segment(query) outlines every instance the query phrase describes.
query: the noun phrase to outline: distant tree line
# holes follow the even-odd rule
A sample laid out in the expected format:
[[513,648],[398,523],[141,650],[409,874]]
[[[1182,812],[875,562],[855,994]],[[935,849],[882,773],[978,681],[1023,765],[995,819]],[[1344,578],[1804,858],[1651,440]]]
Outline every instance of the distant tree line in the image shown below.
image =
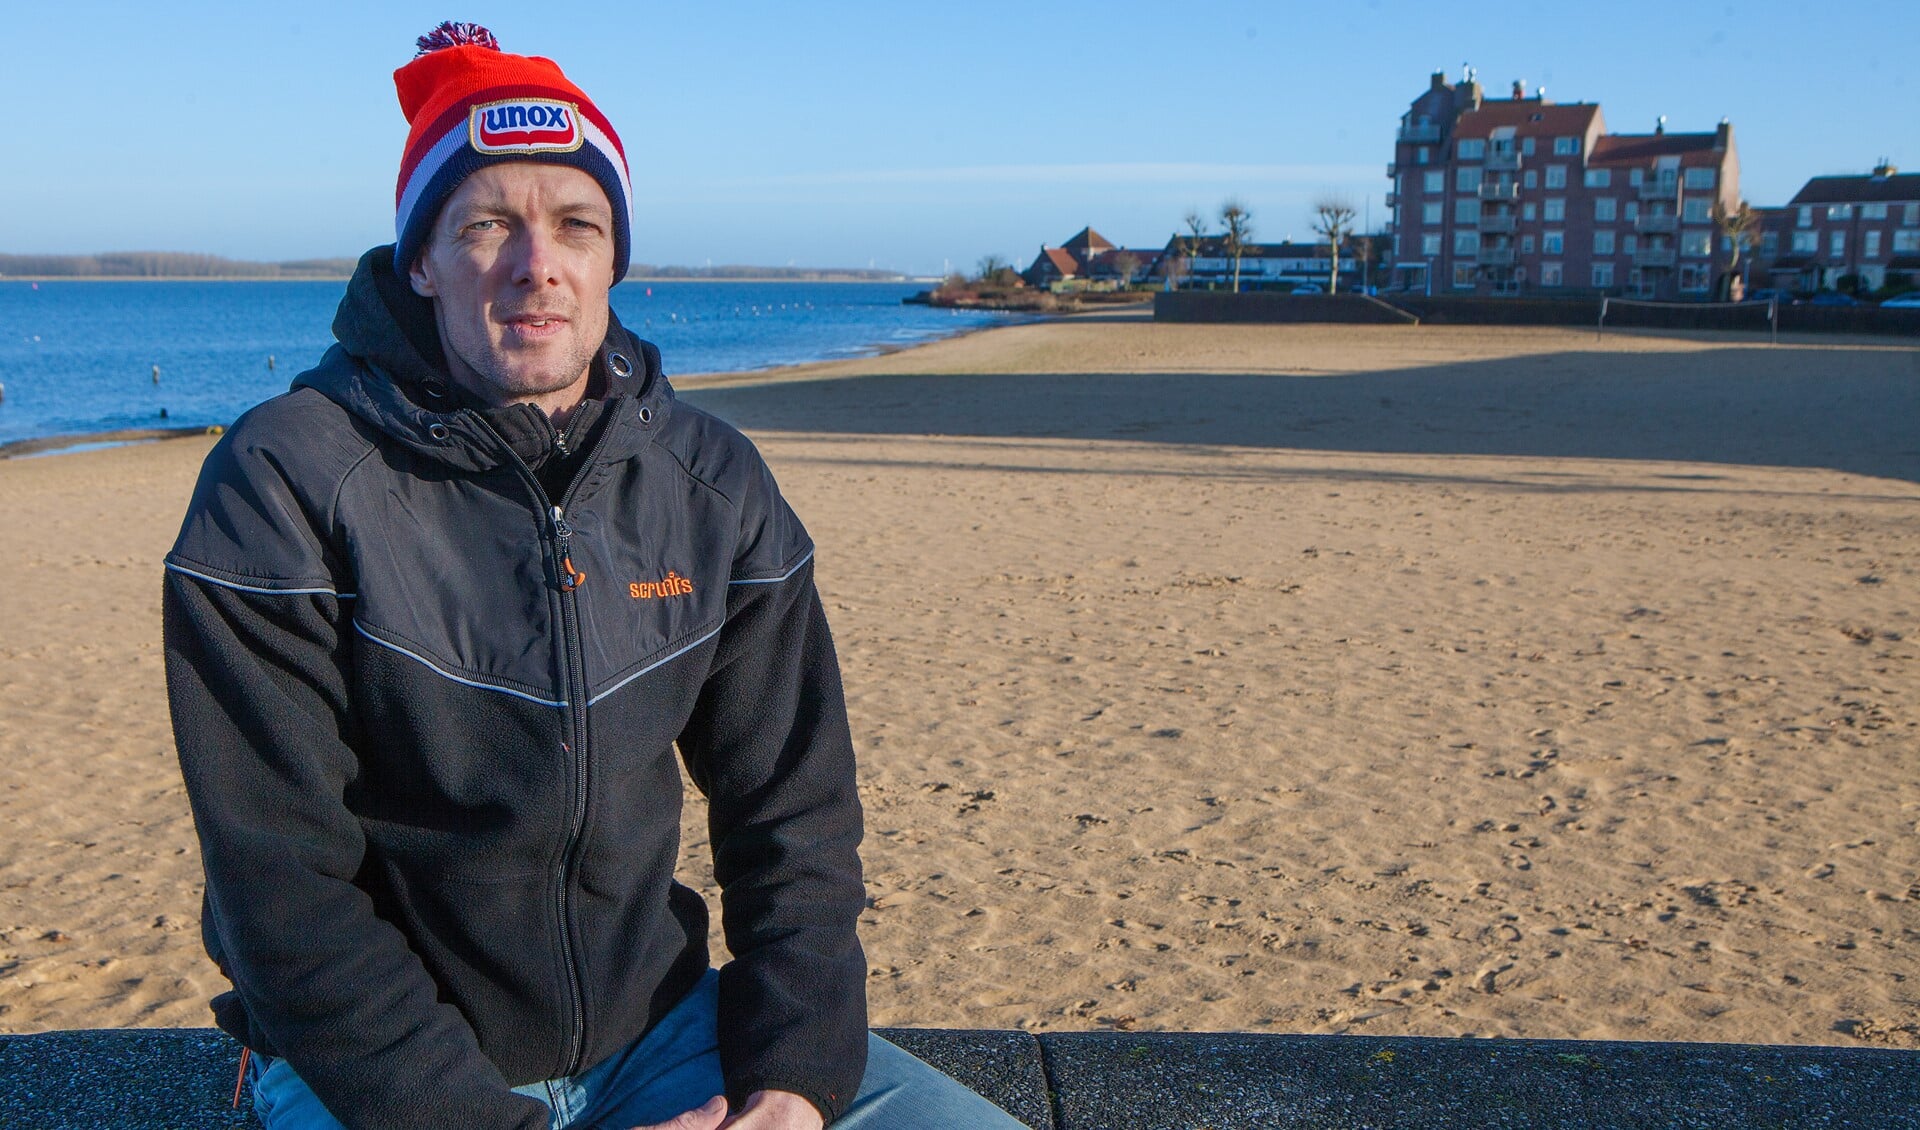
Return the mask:
[[[331,258],[270,262],[235,260],[207,254],[176,252],[107,252],[88,255],[46,255],[0,254],[0,277],[93,278],[284,279],[345,279],[351,277],[357,262],[355,258]],[[677,279],[752,279],[794,281],[891,281],[902,277],[898,271],[848,268],[844,269],[734,265],[695,267],[633,264],[628,275],[638,278]]]
[[176,252],[108,252],[89,255],[36,255],[0,254],[0,277],[134,278],[343,279],[351,276],[357,260],[349,258],[261,262],[234,260],[207,254]]

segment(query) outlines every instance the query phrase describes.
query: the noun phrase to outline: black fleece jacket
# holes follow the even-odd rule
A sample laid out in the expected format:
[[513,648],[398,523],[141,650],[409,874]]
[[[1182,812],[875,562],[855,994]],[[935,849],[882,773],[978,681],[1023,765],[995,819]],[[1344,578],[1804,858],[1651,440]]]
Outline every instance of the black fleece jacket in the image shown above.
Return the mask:
[[347,1127],[545,1128],[547,1109],[509,1087],[586,1070],[648,1030],[689,991],[708,965],[706,906],[673,878],[682,798],[674,748],[706,796],[730,962],[721,970],[720,1052],[731,1097],[770,1087],[805,1094],[832,1120],[857,1090],[865,1059],[864,961],[854,930],[863,895],[857,852],[861,823],[838,667],[811,571],[812,544],[754,448],[733,428],[674,399],[654,348],[613,323],[595,364],[594,400],[561,445],[538,411],[463,403],[446,376],[428,304],[404,287],[384,247],[363,258],[333,327],[340,343],[286,393],[244,415],[210,453],[167,569],[164,605],[167,675],[177,744],[207,873],[204,941],[235,987],[213,1003],[220,1025],[257,1051],[286,1058]]

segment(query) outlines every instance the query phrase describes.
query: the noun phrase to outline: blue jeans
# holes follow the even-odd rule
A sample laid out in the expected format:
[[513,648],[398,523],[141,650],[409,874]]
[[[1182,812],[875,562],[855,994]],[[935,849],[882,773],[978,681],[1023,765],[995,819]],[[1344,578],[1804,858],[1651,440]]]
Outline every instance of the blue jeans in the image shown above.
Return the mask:
[[[578,1075],[520,1086],[515,1091],[543,1102],[553,1111],[552,1127],[588,1130],[622,1130],[662,1122],[700,1105],[725,1090],[720,1067],[717,1033],[718,973],[710,969],[696,987],[650,1032],[604,1062]],[[849,1111],[833,1126],[847,1130],[998,1130],[1022,1126],[991,1103],[891,1043],[870,1034],[866,1074]],[[255,1057],[252,1076],[255,1111],[268,1130],[342,1130],[339,1124],[286,1061]]]

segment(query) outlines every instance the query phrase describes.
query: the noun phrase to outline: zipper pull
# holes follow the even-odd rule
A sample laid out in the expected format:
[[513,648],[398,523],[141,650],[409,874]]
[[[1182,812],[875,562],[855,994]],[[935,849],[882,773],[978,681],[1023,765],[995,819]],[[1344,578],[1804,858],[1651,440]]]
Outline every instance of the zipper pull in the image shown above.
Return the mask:
[[555,505],[551,511],[556,541],[556,553],[560,560],[561,577],[560,584],[562,591],[572,592],[586,581],[586,574],[575,569],[570,556],[571,527],[565,520],[562,509]]

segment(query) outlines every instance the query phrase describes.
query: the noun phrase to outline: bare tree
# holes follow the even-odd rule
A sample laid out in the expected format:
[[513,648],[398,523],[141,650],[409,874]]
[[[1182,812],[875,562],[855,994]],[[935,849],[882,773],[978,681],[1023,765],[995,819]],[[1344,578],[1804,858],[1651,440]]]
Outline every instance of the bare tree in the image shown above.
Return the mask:
[[1188,233],[1177,241],[1184,259],[1189,280],[1191,280],[1193,269],[1192,265],[1206,238],[1206,227],[1205,220],[1196,208],[1189,208],[1183,218]]
[[1253,233],[1250,211],[1238,199],[1230,198],[1222,204],[1220,218],[1225,230],[1222,244],[1232,264],[1232,288],[1235,293],[1239,292],[1242,259]]
[[1315,218],[1311,229],[1326,238],[1331,244],[1330,280],[1328,290],[1330,294],[1337,293],[1338,272],[1341,243],[1352,234],[1356,210],[1348,200],[1334,196],[1324,196],[1315,201],[1313,208]]
[[1763,216],[1745,200],[1738,201],[1737,205],[1729,207],[1725,198],[1716,198],[1712,206],[1711,216],[1716,229],[1723,238],[1728,247],[1727,274],[1729,278],[1737,277],[1743,252],[1752,252],[1762,243],[1764,225]]
[[1131,286],[1135,274],[1140,270],[1142,263],[1140,256],[1129,250],[1121,249],[1110,253],[1105,257],[1110,260],[1114,273],[1118,276],[1121,289],[1125,289]]

